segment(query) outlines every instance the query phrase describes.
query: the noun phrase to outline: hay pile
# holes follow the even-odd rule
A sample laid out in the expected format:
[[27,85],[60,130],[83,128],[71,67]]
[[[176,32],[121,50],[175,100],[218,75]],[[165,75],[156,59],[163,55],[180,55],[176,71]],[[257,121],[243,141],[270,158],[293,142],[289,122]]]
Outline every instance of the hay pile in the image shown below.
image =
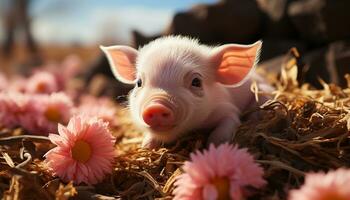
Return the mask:
[[350,164],[350,156],[349,152],[350,148],[349,132],[350,128],[350,78],[347,74],[348,88],[343,89],[333,84],[327,84],[321,80],[324,90],[314,90],[307,83],[299,87],[297,79],[298,77],[298,64],[299,54],[293,49],[290,56],[282,66],[282,72],[279,81],[275,81],[277,89],[273,94],[273,100],[267,102],[256,111],[260,117],[258,123],[254,123],[250,121],[243,124],[235,135],[234,141],[243,146],[249,148],[250,152],[254,154],[258,160],[265,168],[265,177],[268,181],[268,185],[265,190],[261,192],[259,199],[286,199],[287,190],[301,185],[306,172],[314,171],[324,171],[341,167],[348,167]]
[[[350,112],[350,78],[347,77],[349,88],[343,89],[331,84],[323,83],[324,90],[313,90],[306,84],[299,86],[297,80],[297,64],[298,55],[294,50],[292,56],[287,57],[282,67],[282,74],[279,79],[271,78],[277,89],[272,95],[273,100],[267,102],[261,108],[249,111],[245,115],[252,114],[258,116],[258,121],[246,120],[234,136],[234,141],[242,147],[247,147],[265,169],[265,177],[268,181],[268,186],[263,190],[258,192],[252,199],[285,199],[288,190],[302,184],[304,173],[310,171],[326,170],[343,166],[347,167],[350,163],[349,144]],[[119,107],[118,118],[121,125],[112,131],[117,138],[116,148],[118,153],[113,174],[107,178],[101,183],[94,186],[74,186],[70,183],[63,183],[46,172],[42,156],[53,146],[46,137],[32,136],[24,136],[21,129],[11,130],[3,129],[0,133],[0,151],[2,155],[0,165],[0,193],[6,200],[15,199],[67,199],[71,197],[75,199],[171,199],[172,185],[176,176],[181,173],[182,162],[188,159],[189,153],[197,149],[204,148],[206,135],[199,131],[176,143],[160,149],[151,151],[139,148],[142,138],[142,134],[134,128],[126,110]],[[259,92],[258,88],[252,87],[257,96]]]

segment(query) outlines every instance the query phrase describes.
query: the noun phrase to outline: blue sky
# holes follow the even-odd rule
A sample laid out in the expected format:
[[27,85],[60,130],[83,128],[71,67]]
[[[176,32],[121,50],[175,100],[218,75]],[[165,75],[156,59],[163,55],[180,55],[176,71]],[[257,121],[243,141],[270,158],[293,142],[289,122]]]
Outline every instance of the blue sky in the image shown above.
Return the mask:
[[217,0],[33,0],[31,7],[31,14],[33,17],[33,31],[36,38],[44,43],[69,43],[73,42],[86,43],[101,43],[103,38],[108,38],[121,41],[123,43],[128,43],[130,40],[130,31],[135,28],[146,34],[156,34],[163,30],[167,26],[173,15],[177,11],[187,10],[192,5],[198,3],[213,3]]

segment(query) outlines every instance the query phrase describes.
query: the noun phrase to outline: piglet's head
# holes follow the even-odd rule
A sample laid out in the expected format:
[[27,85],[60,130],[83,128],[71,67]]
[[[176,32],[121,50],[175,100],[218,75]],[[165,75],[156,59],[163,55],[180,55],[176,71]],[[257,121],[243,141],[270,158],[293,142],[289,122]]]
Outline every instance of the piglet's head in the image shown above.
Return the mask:
[[227,92],[225,87],[236,87],[244,82],[257,63],[262,43],[259,41],[251,45],[245,45],[229,44],[212,48],[198,43],[199,42],[185,37],[173,36],[159,38],[138,50],[132,48],[127,46],[119,46],[101,47],[107,56],[113,73],[118,80],[127,84],[136,84],[129,96],[130,109],[133,118],[136,123],[150,132],[160,140],[167,142],[175,140],[182,134],[194,129],[201,127],[208,119],[218,105],[222,103],[227,103]]

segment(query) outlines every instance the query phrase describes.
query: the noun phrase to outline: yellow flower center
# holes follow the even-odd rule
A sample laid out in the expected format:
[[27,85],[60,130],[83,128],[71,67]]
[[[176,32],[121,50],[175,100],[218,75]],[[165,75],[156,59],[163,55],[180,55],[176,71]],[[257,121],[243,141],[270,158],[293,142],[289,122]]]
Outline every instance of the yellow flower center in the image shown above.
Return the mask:
[[335,193],[329,193],[322,196],[320,200],[347,200],[347,198],[343,196],[340,195],[340,194],[333,192]]
[[55,107],[48,107],[44,114],[47,119],[48,120],[52,122],[61,122],[61,118],[62,118],[60,111]]
[[41,93],[45,92],[46,88],[46,87],[45,83],[38,83],[36,87],[37,92]]
[[71,151],[72,151],[72,155],[73,159],[74,159],[79,162],[84,163],[88,161],[91,157],[92,151],[90,144],[82,140],[77,140],[79,141],[76,141],[74,146],[73,147]]
[[229,200],[231,199],[230,194],[230,183],[228,178],[224,177],[217,177],[212,180],[212,183],[215,187],[217,191],[218,195],[218,196],[217,200]]

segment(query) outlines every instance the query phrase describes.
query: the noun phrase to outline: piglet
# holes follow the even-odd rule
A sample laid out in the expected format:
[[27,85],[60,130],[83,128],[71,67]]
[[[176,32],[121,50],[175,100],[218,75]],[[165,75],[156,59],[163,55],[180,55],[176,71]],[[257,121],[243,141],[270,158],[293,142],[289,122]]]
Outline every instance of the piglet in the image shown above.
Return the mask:
[[234,132],[241,123],[239,117],[242,111],[254,102],[254,95],[249,89],[251,81],[250,76],[255,76],[254,69],[258,61],[262,43],[261,41],[248,45],[229,44],[213,47],[202,45],[196,40],[180,36],[166,36],[153,41],[138,50],[127,46],[119,46],[101,47],[108,59],[114,76],[120,81],[127,84],[135,84],[135,88],[129,93],[129,106],[134,122],[145,131],[145,135],[142,146],[148,148],[156,148],[162,143],[173,142],[192,130],[206,128],[213,128],[208,141],[217,144],[230,140]]

